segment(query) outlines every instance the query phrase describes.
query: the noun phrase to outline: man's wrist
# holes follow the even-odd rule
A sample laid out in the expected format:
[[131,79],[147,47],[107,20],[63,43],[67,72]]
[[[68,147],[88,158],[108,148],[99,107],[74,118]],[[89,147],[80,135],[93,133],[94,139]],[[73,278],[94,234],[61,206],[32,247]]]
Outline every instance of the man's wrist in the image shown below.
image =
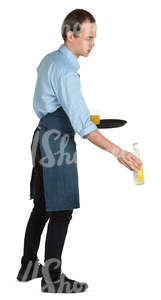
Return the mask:
[[113,145],[110,150],[111,151],[107,150],[108,151],[112,154],[117,158],[119,157],[122,151],[122,150],[119,146]]

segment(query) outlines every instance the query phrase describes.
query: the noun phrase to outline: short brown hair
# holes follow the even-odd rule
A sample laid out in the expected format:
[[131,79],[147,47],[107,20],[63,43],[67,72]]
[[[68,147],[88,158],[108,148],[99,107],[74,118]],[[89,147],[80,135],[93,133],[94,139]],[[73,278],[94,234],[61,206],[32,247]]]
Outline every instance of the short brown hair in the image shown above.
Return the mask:
[[91,23],[95,23],[96,21],[93,15],[89,12],[85,10],[81,9],[76,9],[72,11],[65,17],[65,18],[62,25],[61,29],[61,33],[64,40],[65,41],[67,37],[67,32],[69,31],[73,31],[75,37],[78,37],[80,32],[81,26],[80,26],[83,22],[87,20]]

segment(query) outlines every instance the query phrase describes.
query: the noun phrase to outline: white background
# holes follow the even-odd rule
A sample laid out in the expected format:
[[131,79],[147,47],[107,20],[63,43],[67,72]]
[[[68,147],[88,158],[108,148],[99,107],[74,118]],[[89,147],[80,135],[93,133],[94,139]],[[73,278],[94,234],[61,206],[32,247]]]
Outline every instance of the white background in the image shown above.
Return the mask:
[[[122,165],[110,154],[77,135],[75,139],[77,143],[80,198],[81,209],[74,210],[72,220],[70,224],[63,252],[63,270],[69,278],[87,282],[89,286],[88,291],[82,295],[86,299],[97,299],[102,296],[106,300],[122,299],[126,300],[161,299],[161,238],[160,167],[160,123],[161,75],[161,12],[160,1],[126,0],[96,1],[55,1],[51,0],[5,1],[1,4],[1,15],[0,19],[1,37],[0,55],[1,97],[1,191],[0,229],[1,239],[0,255],[1,293],[6,298],[26,299],[30,297],[51,297],[40,292],[40,278],[27,283],[19,283],[16,278],[20,265],[23,247],[23,242],[26,225],[33,206],[32,200],[29,201],[29,185],[32,167],[30,147],[33,133],[39,121],[32,108],[32,102],[36,79],[36,68],[43,56],[59,47],[63,42],[60,31],[61,25],[65,16],[72,10],[76,8],[82,8],[90,11],[96,18],[98,29],[95,42],[96,46],[88,58],[79,58],[82,90],[86,102],[90,110],[99,109],[102,118],[121,118],[129,121],[124,127],[100,130],[103,135],[124,149],[132,151],[132,143],[138,142],[144,169],[145,184],[141,186],[134,185],[132,172]],[[38,255],[43,264],[46,228],[45,226]]]

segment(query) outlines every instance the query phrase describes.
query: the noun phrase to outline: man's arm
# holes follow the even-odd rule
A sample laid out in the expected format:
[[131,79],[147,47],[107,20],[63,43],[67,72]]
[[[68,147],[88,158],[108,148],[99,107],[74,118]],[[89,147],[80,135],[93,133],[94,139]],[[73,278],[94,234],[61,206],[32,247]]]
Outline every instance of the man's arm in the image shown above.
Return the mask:
[[142,162],[133,154],[132,153],[122,149],[118,146],[107,139],[101,134],[99,130],[95,130],[86,135],[84,137],[97,146],[109,152],[115,156],[118,160],[121,163],[129,169],[136,172],[139,170],[137,169],[141,169]]
[[78,74],[72,71],[71,72],[65,73],[61,73],[57,76],[52,75],[52,78],[54,78],[55,90],[57,98],[62,107],[68,116],[71,122],[73,129],[81,136],[82,140],[84,136],[92,131],[97,129],[97,127],[90,119],[90,112],[87,106],[81,91],[80,80]]
[[[57,75],[55,76],[56,94],[59,101],[64,110],[68,116],[74,129],[82,138],[86,138],[94,144],[99,147],[113,154],[118,160],[121,163],[128,168],[133,171],[137,171],[136,167],[137,168],[141,168],[141,161],[133,154],[122,149],[104,137],[99,131],[97,127],[94,123],[90,121],[90,113],[88,108],[84,100],[83,96],[81,92],[80,81],[79,76],[73,72],[65,74],[61,74],[56,82]],[[51,77],[54,78],[54,73]]]

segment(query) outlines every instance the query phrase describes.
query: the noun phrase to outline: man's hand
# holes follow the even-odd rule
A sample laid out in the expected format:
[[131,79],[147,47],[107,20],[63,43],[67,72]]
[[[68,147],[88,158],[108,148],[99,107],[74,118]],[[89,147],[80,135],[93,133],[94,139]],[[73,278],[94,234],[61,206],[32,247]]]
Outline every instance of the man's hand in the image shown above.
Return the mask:
[[138,172],[139,168],[140,170],[142,166],[142,163],[140,159],[139,159],[132,153],[117,147],[113,147],[113,149],[111,153],[116,157],[118,161],[124,165],[126,167],[132,171]]
[[122,149],[118,146],[113,143],[109,140],[104,137],[99,131],[100,130],[96,129],[85,136],[85,138],[97,146],[113,154],[118,160],[121,163],[126,167],[132,171],[138,172],[138,169],[141,169],[142,163],[135,155],[130,152],[127,151]]

